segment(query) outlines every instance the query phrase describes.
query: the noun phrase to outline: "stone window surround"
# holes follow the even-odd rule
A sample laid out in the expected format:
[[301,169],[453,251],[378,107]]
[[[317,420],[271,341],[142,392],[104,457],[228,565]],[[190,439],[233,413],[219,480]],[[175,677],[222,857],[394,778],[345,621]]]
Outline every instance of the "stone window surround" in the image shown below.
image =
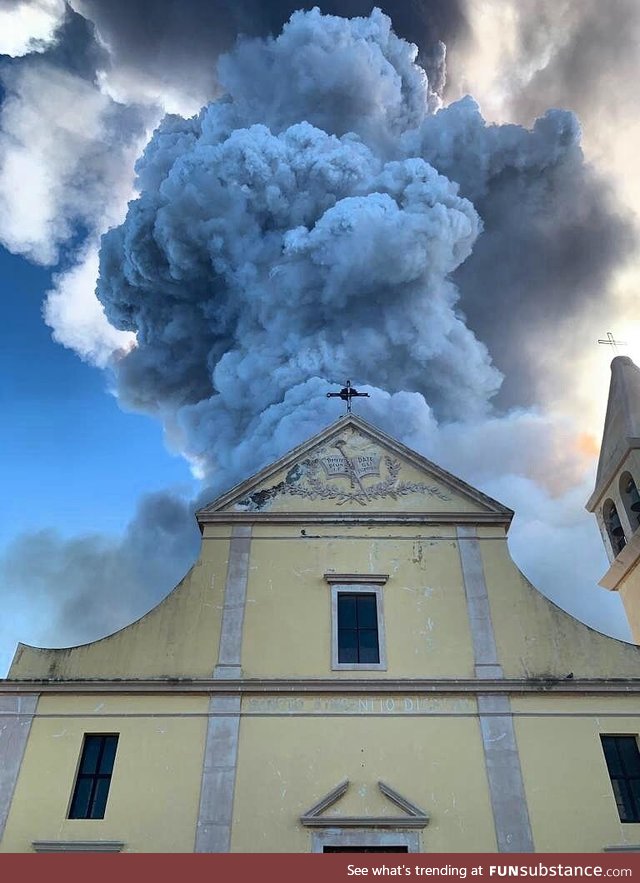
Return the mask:
[[331,828],[324,830],[313,831],[311,853],[323,853],[325,846],[352,847],[356,850],[361,847],[385,847],[406,846],[408,853],[417,853],[421,852],[420,836],[418,831],[409,831],[400,829],[383,831],[364,828],[350,828],[346,829]]
[[[353,671],[372,670],[387,671],[386,642],[384,621],[383,588],[388,579],[388,574],[348,574],[324,573],[324,579],[330,584],[331,594],[331,671]],[[376,663],[339,663],[338,658],[338,597],[339,593],[360,594],[374,594],[376,598],[376,608],[378,632],[379,657],[380,661]]]

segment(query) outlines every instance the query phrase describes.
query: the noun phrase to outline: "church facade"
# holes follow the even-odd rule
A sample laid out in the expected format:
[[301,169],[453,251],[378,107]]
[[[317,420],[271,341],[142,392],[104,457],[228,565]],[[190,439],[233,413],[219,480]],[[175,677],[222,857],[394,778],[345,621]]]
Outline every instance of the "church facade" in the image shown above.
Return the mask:
[[506,536],[513,512],[359,419],[350,414],[197,513],[203,539],[199,560],[171,594],[140,620],[103,640],[59,651],[19,645],[7,680],[0,682],[0,847],[1,851],[292,852],[359,851],[454,852],[592,852],[640,849],[640,648],[599,634],[560,610],[529,584],[510,559]]

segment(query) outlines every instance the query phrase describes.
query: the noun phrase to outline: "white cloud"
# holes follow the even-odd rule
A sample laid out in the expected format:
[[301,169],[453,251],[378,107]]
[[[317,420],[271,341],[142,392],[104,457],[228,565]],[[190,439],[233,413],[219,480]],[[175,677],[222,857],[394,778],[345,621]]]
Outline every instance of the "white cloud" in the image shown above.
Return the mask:
[[4,85],[7,91],[0,119],[0,241],[13,252],[41,264],[53,264],[58,260],[60,246],[77,233],[78,224],[91,231],[104,229],[118,220],[132,191],[133,164],[148,134],[139,109],[129,109],[118,105],[85,80],[39,60],[7,74]]
[[129,350],[135,343],[135,334],[119,331],[109,324],[104,314],[104,309],[95,296],[95,283],[98,271],[98,246],[92,243],[85,251],[78,263],[69,270],[54,277],[54,288],[48,292],[44,307],[44,319],[53,330],[53,337],[59,343],[73,350],[85,360],[100,367],[105,367],[111,355],[118,350]]
[[54,41],[55,33],[65,14],[65,0],[24,0],[24,2],[10,3],[0,10],[0,53],[14,57],[22,56],[35,52],[43,52]]

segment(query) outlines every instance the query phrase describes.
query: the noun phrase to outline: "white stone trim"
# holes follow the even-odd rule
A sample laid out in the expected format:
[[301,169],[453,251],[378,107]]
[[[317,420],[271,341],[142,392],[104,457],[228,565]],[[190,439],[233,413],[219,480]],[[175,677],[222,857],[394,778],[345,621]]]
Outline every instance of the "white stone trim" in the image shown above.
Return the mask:
[[535,851],[529,816],[509,696],[478,696],[478,706],[485,762],[498,848],[499,852],[529,853]]
[[[534,847],[509,695],[482,694],[477,698],[484,757],[497,842],[499,852],[534,852]],[[499,681],[504,677],[499,661],[483,564],[476,527],[459,525],[457,529],[459,550],[468,615],[474,653],[475,675],[480,679]]]
[[430,818],[425,811],[384,783],[378,781],[378,786],[382,794],[396,806],[405,812],[405,816],[346,816],[324,815],[325,811],[341,799],[349,788],[349,780],[344,780],[300,816],[301,824],[312,829],[312,853],[322,853],[325,846],[335,846],[343,848],[406,846],[408,852],[421,852],[420,830],[426,827]]
[[237,696],[212,697],[209,707],[209,718],[205,745],[199,809],[194,852],[213,853],[230,852],[239,736],[241,698]]
[[[226,511],[207,513],[198,516],[199,524],[260,523],[291,524],[353,524],[359,526],[370,524],[401,525],[413,524],[422,525],[454,525],[462,523],[494,525],[508,527],[513,517],[512,513],[447,511],[439,512],[420,511],[400,513],[396,511],[380,510],[376,511],[336,512],[303,511],[295,512],[276,512]],[[203,542],[222,538],[204,536]]]
[[335,828],[312,831],[312,853],[324,853],[324,846],[351,847],[379,847],[406,846],[409,853],[421,853],[420,833],[416,831],[408,831],[400,828],[395,830],[377,830],[354,828],[345,829]]
[[389,574],[362,574],[326,572],[323,577],[330,585],[337,584],[341,585],[360,584],[370,585],[374,584],[385,585],[389,578]]
[[29,735],[38,699],[38,694],[25,695],[16,694],[12,695],[0,695],[0,840],[2,839]]
[[[330,583],[331,593],[331,670],[336,671],[358,671],[366,670],[387,671],[385,628],[384,624],[383,589],[379,583]],[[338,595],[347,594],[373,594],[376,598],[376,606],[378,637],[379,663],[340,663],[338,651]]]
[[118,853],[123,851],[125,845],[124,841],[67,841],[41,840],[32,842],[33,852],[40,853],[77,853],[81,852],[100,853]]
[[346,816],[324,815],[325,811],[341,799],[349,788],[349,780],[344,780],[308,810],[300,816],[300,821],[305,827],[338,829],[391,829],[395,830],[422,829],[429,823],[429,816],[425,811],[383,782],[378,782],[379,791],[392,803],[404,812],[404,816]]
[[474,653],[475,673],[478,678],[502,678],[502,671],[498,657],[484,572],[476,527],[458,526],[457,530],[459,551],[471,634]]
[[229,557],[227,569],[217,664],[214,673],[214,678],[236,678],[241,676],[241,658],[244,617],[249,568],[249,562],[252,530],[251,525],[233,525],[229,547]]
[[[196,828],[195,851],[207,853],[229,852],[231,841],[240,723],[241,695],[232,693],[231,695],[212,695],[209,702],[207,731],[204,750],[198,819]],[[252,526],[233,525],[230,541],[217,665],[214,670],[214,681],[241,678],[241,662],[244,616],[249,569]]]

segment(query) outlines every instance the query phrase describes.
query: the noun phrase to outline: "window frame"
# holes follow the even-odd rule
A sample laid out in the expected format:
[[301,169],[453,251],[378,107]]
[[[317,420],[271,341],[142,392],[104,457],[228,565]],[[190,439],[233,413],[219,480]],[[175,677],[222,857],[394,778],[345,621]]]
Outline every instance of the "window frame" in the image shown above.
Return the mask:
[[[121,734],[112,732],[107,733],[101,732],[84,732],[82,741],[66,815],[66,819],[72,821],[99,821],[105,819],[109,798]],[[104,803],[104,810],[102,815],[71,815],[81,778],[91,777],[92,781],[90,794],[95,794],[97,780],[107,779],[108,783]],[[88,740],[95,738],[103,739],[112,738],[116,739],[111,769],[108,774],[98,772],[100,759],[104,750],[105,743],[101,746],[96,763],[96,773],[90,774],[81,772]],[[94,802],[90,798],[89,807]]]
[[[613,798],[619,820],[623,824],[640,824],[640,798],[635,796],[629,784],[632,781],[640,781],[640,747],[637,734],[627,733],[599,733],[604,761],[612,791]],[[619,749],[619,745],[616,745],[616,753],[623,775],[617,775],[611,772],[605,748],[605,740],[622,740],[633,740],[636,749],[637,769],[638,775],[633,775],[626,769],[624,758]],[[622,818],[620,805],[618,799],[614,781],[622,780],[625,784],[625,791],[630,799],[630,803],[626,802],[623,797],[622,801],[625,811],[629,809],[633,810],[633,818]]]
[[[378,583],[352,582],[335,582],[331,579],[331,670],[336,671],[344,670],[349,671],[387,671],[385,630],[384,625],[383,593],[383,584]],[[339,661],[338,629],[338,598],[340,594],[366,594],[375,596],[378,639],[378,647],[379,663],[348,663]]]

